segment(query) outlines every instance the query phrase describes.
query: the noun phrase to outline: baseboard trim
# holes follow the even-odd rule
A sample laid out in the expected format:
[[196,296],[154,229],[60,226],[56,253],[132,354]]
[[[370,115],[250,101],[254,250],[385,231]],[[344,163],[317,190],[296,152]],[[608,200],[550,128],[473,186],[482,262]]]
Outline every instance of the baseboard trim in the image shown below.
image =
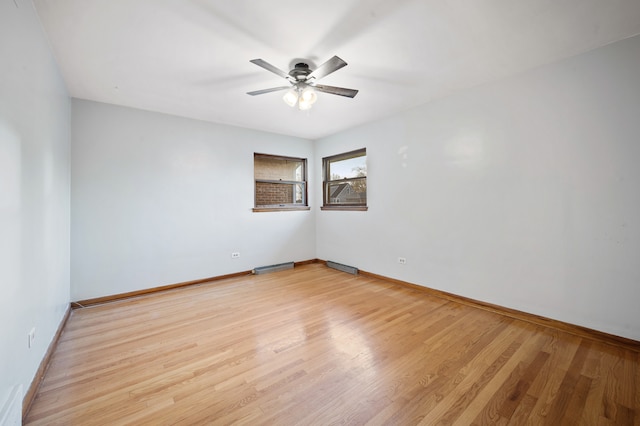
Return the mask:
[[505,307],[484,302],[435,289],[376,274],[371,272],[360,270],[360,275],[362,276],[384,280],[398,285],[451,301],[481,309],[512,318],[547,327],[572,334],[580,337],[589,339],[618,347],[640,353],[640,341],[635,340],[611,334],[585,327]]
[[64,315],[50,344],[27,391],[23,399],[22,408],[22,420],[24,422],[35,397],[37,391],[41,384],[50,363],[53,354],[58,344],[61,335],[71,314],[71,307],[69,306],[66,310]]
[[320,263],[322,262],[318,259],[311,259],[309,260],[294,262],[294,267],[296,267],[313,264]]
[[252,271],[248,270],[235,273],[200,279],[177,283],[140,290],[112,295],[77,301],[71,303],[73,309],[83,308],[116,301],[147,295],[164,291],[195,285],[222,280],[250,275]]
[[[251,270],[194,280],[177,283],[124,293],[76,301],[71,303],[72,309],[78,309],[116,301],[147,295],[164,291],[201,284],[211,282],[240,277],[252,274]],[[304,266],[310,264],[318,263],[319,259],[311,259],[309,260],[294,262],[294,267]]]

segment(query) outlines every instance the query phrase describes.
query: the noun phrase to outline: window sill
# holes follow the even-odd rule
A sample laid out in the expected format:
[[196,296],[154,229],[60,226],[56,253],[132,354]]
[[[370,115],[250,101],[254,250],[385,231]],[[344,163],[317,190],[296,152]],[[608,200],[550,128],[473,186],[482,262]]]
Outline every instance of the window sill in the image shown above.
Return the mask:
[[368,210],[368,206],[321,206],[320,208],[321,210],[334,211],[366,211]]
[[307,206],[303,206],[305,207],[268,207],[252,208],[253,212],[267,212],[288,211],[309,211],[311,207]]

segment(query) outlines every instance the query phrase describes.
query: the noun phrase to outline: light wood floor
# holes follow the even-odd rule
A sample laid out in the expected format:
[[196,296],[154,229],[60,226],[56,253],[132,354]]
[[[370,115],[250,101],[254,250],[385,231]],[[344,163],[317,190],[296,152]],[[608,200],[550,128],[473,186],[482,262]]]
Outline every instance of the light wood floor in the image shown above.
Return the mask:
[[327,425],[332,424],[415,425],[462,424],[640,425],[640,354],[442,299],[375,278],[357,277],[314,264],[279,273],[230,279],[74,311],[62,335],[51,364],[26,419],[26,424],[102,425],[227,424]]

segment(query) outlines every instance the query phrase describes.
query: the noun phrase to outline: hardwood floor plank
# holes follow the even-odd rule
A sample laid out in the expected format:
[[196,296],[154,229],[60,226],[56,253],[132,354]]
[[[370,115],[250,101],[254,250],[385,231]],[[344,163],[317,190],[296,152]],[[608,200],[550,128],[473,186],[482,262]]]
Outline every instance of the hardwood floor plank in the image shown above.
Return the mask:
[[619,370],[620,378],[620,392],[617,399],[618,404],[627,408],[634,407],[635,402],[638,397],[638,393],[640,390],[637,383],[631,380],[623,380],[627,377],[635,377],[638,366],[638,354],[627,352],[621,353],[622,363]]
[[496,394],[504,393],[506,397],[498,410],[498,414],[503,418],[510,420],[517,407],[526,394],[531,384],[541,369],[548,360],[549,356],[548,352],[540,351],[530,364],[522,363],[514,370],[508,380],[503,385],[503,389]]
[[582,411],[580,423],[588,425],[608,424],[602,423],[602,419],[605,418],[605,410],[604,401],[606,378],[608,373],[607,366],[615,362],[615,357],[611,352],[611,348],[605,345],[598,344],[594,344],[593,348],[598,349],[590,351],[581,374],[591,379],[591,385],[584,404],[590,409]]
[[494,340],[491,345],[487,345],[474,357],[457,372],[462,377],[458,385],[441,400],[435,408],[422,419],[421,424],[451,424],[458,418],[484,387],[495,375],[522,343],[530,336],[530,325],[522,323],[522,327],[511,326],[503,330]]
[[411,408],[402,411],[403,417],[406,421],[424,422],[426,417],[432,413],[435,408],[442,404],[444,397],[457,389],[463,382],[465,378],[465,366],[487,347],[510,323],[510,321],[499,321],[487,332],[476,337],[466,336],[462,340],[467,340],[468,344],[458,349],[448,349],[442,353],[449,353],[449,358],[440,364],[428,382],[422,382],[422,387],[417,388],[418,393],[410,402]]
[[507,426],[511,426],[531,424],[530,419],[531,419],[530,415],[538,400],[527,393],[523,398],[521,402],[517,407],[512,416]]
[[[508,324],[510,320],[497,321],[493,318],[487,318],[493,325],[488,333],[479,334],[475,326],[488,326],[477,321],[473,322],[474,327],[465,328],[465,333],[450,332],[442,341],[450,343],[443,348],[437,344],[425,351],[413,368],[417,368],[417,372],[414,376],[411,386],[403,396],[410,402],[405,410],[399,411],[390,419],[390,423],[401,424],[418,424],[441,400],[444,395],[459,384],[454,372],[461,369],[468,359],[476,356],[488,342],[493,340]],[[430,362],[419,361],[422,359]]]
[[591,385],[591,379],[587,378],[586,376],[580,375],[573,390],[567,405],[565,413],[561,420],[560,419],[561,424],[572,425],[580,425],[581,415],[584,410],[584,408]]
[[507,381],[517,367],[532,358],[538,353],[537,349],[541,347],[548,338],[547,336],[541,334],[537,334],[526,340],[518,347],[485,387],[482,390],[465,411],[456,421],[454,424],[458,425],[483,424],[500,422],[506,423],[507,419],[501,419],[498,410],[506,395],[498,391],[503,388],[503,384]]
[[302,424],[307,425],[350,424],[386,425],[391,424],[534,424],[638,424],[640,367],[638,353],[437,297],[375,277],[351,275],[311,263],[288,271],[262,275],[237,277],[180,288],[73,311],[51,357],[51,364],[25,418],[25,425],[75,424],[90,425],[232,424]]
[[583,367],[591,342],[583,340],[578,348],[572,361],[561,383],[557,393],[547,415],[547,424],[557,424],[559,419],[563,418],[567,408],[570,399],[578,382],[579,374]]
[[547,419],[550,409],[555,400],[564,377],[573,359],[582,339],[573,335],[569,336],[555,330],[549,331],[549,339],[542,349],[550,354],[550,358],[537,376],[527,393],[538,400],[531,413],[527,424],[536,425],[544,424]]
[[455,390],[441,400],[438,405],[432,410],[421,420],[420,424],[426,425],[437,424],[453,424],[477,396],[478,394],[503,366],[521,344],[520,342],[512,342],[496,359],[482,371],[478,368],[477,371],[483,372],[477,377],[472,374],[466,377]]

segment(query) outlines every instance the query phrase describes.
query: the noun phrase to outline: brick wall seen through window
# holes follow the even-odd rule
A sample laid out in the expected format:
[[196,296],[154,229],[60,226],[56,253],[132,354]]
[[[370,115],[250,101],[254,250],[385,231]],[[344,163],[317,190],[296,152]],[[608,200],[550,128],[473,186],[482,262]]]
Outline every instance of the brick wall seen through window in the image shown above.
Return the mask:
[[255,198],[255,209],[259,210],[270,209],[286,209],[308,207],[307,201],[306,168],[306,159],[260,154],[255,153],[254,158]]

